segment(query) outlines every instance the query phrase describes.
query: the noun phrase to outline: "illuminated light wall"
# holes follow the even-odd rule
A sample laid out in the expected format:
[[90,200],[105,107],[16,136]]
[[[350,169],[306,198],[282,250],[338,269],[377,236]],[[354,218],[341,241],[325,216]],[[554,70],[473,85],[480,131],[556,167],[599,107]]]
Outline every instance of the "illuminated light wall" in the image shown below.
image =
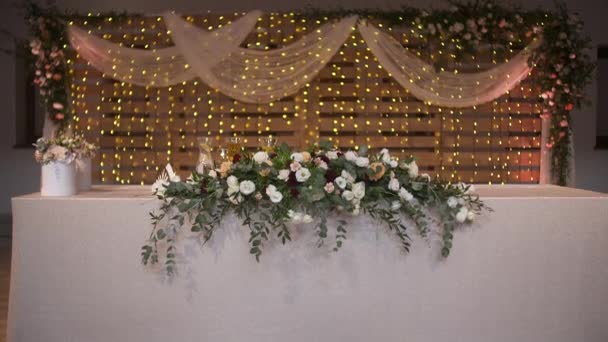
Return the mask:
[[[372,148],[388,148],[399,157],[416,156],[422,171],[454,182],[499,183],[538,183],[540,154],[541,107],[533,75],[507,94],[490,103],[470,108],[459,109],[431,106],[414,98],[382,69],[357,32],[353,31],[351,36],[329,64],[299,94],[268,104],[249,104],[238,102],[211,89],[199,80],[193,80],[176,86],[160,88],[134,86],[106,78],[73,52],[69,62],[72,79],[71,92],[75,118],[74,129],[83,133],[102,147],[96,161],[95,176],[101,183],[140,184],[153,182],[166,163],[170,163],[185,176],[193,169],[198,156],[196,137],[211,136],[220,145],[225,145],[226,138],[235,135],[244,137],[246,146],[253,148],[259,146],[258,137],[273,134],[280,141],[300,148],[320,139],[328,139],[343,149],[366,144]],[[73,22],[94,34],[127,47],[153,49],[171,46],[171,40],[160,17],[135,17],[119,18],[90,16]],[[292,13],[269,13],[261,18],[243,46],[258,49],[272,49],[295,41],[329,20],[303,19]],[[493,50],[460,61],[439,47],[430,51],[417,51],[421,37],[414,31],[404,26],[387,29],[409,49],[428,61],[447,60],[446,69],[456,72],[473,72],[483,70],[503,62]],[[210,14],[185,17],[189,22],[212,31],[243,14],[235,13],[230,15]]]

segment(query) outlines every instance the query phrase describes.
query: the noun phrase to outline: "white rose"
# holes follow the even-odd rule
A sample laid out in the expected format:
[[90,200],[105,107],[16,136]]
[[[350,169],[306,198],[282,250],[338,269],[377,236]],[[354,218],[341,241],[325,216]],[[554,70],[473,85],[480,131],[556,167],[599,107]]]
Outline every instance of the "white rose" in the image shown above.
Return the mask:
[[467,220],[469,221],[473,221],[475,218],[475,213],[472,211],[468,211],[467,214]]
[[209,176],[210,177],[215,179],[216,177],[217,179],[217,172],[214,170],[210,170],[208,174]]
[[336,184],[340,189],[344,189],[346,187],[347,183],[347,182],[343,177],[339,176],[334,181]]
[[461,208],[458,212],[455,217],[458,222],[461,223],[465,222],[468,216],[468,211],[466,207],[461,207]]
[[253,157],[254,161],[258,164],[262,164],[263,163],[267,160],[269,159],[269,157],[267,153],[263,151],[259,151],[255,153]]
[[391,157],[387,149],[383,149],[381,152],[382,159],[383,163],[388,164],[392,163],[391,162]]
[[266,189],[266,193],[269,197],[272,203],[279,203],[282,201],[283,197],[282,193],[276,189],[277,188],[273,185],[268,185],[268,187]]
[[398,166],[398,162],[395,160],[391,160],[390,163],[391,168],[396,168]]
[[355,181],[355,177],[350,174],[350,173],[345,170],[344,169],[341,173],[341,177],[345,179],[347,183],[353,183]]
[[311,175],[310,171],[306,168],[300,168],[296,173],[296,178],[298,182],[304,182],[309,179]]
[[360,167],[365,167],[369,166],[369,159],[366,157],[357,157],[355,161],[356,165]]
[[152,189],[152,193],[161,197],[164,197],[164,193],[166,189],[166,187],[169,183],[165,180],[161,179],[158,179],[153,183],[151,187]]
[[302,217],[302,222],[306,223],[307,224],[312,222],[313,220],[313,219],[310,215],[306,214]]
[[413,196],[409,191],[404,188],[402,188],[399,190],[399,194],[400,198],[408,202],[412,200],[413,200],[414,197]]
[[447,203],[448,207],[453,208],[457,207],[458,201],[455,197],[451,196],[447,199]]
[[356,216],[360,214],[360,209],[359,207],[355,207],[352,212],[353,215]]
[[424,173],[419,176],[424,179],[428,182],[432,181],[431,180],[431,176],[427,173]]
[[355,198],[360,200],[361,199],[365,196],[365,183],[363,182],[358,182],[353,185],[352,190],[353,193]]
[[233,175],[232,175],[227,178],[227,184],[229,188],[238,188],[239,186],[239,182],[237,178]]
[[248,195],[254,192],[255,190],[255,185],[252,181],[248,180],[244,180],[246,181],[242,181],[239,185],[239,189],[242,194],[247,195]]
[[287,181],[289,177],[290,171],[289,169],[283,169],[279,171],[278,175],[278,179],[285,181]]
[[289,210],[288,213],[288,217],[295,223],[301,222],[303,218],[303,214],[298,212],[292,211],[294,210]]
[[345,200],[350,201],[352,201],[354,198],[355,197],[353,192],[349,190],[345,190],[342,194],[342,196]]
[[408,174],[410,178],[414,178],[418,176],[419,169],[415,161],[414,160],[408,164],[406,164],[406,166],[408,169]]
[[401,207],[401,203],[398,201],[393,201],[391,204],[391,210],[394,211],[398,211]]
[[393,178],[389,181],[388,188],[389,190],[394,191],[399,191],[400,186],[399,182],[397,178]]
[[235,187],[228,188],[227,193],[229,199],[233,204],[237,204],[241,202],[242,201],[242,197],[240,193],[239,192],[239,186]]
[[291,155],[291,159],[299,163],[303,162],[304,160],[304,155],[301,153],[294,153]]
[[345,159],[349,161],[354,162],[357,158],[357,153],[353,151],[349,151],[345,153]]
[[338,157],[337,151],[328,151],[326,154],[327,158],[331,160],[337,159]]

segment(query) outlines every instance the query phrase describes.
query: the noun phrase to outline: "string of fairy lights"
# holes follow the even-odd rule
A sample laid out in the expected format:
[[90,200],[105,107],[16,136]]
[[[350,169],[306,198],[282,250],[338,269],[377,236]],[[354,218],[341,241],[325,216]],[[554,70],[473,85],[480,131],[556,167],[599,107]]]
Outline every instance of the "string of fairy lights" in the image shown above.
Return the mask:
[[[540,114],[542,105],[537,102],[538,92],[531,81],[525,81],[504,96],[488,104],[462,109],[439,107],[418,101],[405,89],[393,81],[366,46],[361,36],[355,30],[328,65],[296,95],[267,104],[246,104],[227,97],[196,79],[168,87],[135,86],[127,82],[112,81],[97,71],[75,53],[68,60],[75,130],[83,131],[87,137],[101,146],[98,161],[99,180],[104,183],[141,184],[152,182],[167,162],[183,172],[193,169],[198,155],[196,138],[204,136],[211,137],[217,146],[224,144],[227,137],[242,136],[245,147],[258,147],[257,136],[274,135],[282,142],[301,147],[321,139],[327,139],[344,149],[366,144],[372,148],[387,147],[402,157],[416,155],[422,170],[452,181],[499,183],[533,183],[538,181],[540,157]],[[154,50],[172,45],[171,36],[165,28],[161,17],[104,17],[90,13],[88,18],[72,22],[93,34],[126,47]],[[270,13],[262,16],[244,44],[248,48],[268,50],[292,43],[328,22],[330,18],[312,19],[300,18],[294,13]],[[424,49],[426,37],[418,31],[416,21],[406,27],[381,27],[400,40],[405,48],[428,61],[448,60],[443,70],[458,72],[480,71],[502,62],[494,50],[471,58],[470,62],[459,60],[445,48],[447,41],[432,49]],[[191,23],[210,31],[223,27],[244,13],[225,15],[208,13],[204,15],[184,17]]]

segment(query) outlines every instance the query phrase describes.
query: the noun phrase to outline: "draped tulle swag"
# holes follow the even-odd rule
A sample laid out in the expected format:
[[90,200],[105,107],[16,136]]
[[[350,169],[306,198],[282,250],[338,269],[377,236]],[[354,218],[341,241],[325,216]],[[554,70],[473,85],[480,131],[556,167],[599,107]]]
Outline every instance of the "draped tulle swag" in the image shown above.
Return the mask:
[[317,75],[339,50],[356,26],[370,50],[376,57],[381,65],[395,80],[415,97],[430,104],[449,107],[469,107],[491,101],[503,95],[529,75],[531,68],[528,60],[534,50],[540,45],[541,39],[537,39],[507,62],[485,71],[473,73],[459,73],[440,71],[408,51],[392,36],[365,22],[357,24],[358,18],[354,16],[328,23],[297,41],[283,47],[267,51],[239,47],[254,27],[262,12],[253,11],[229,24],[210,32],[199,28],[184,20],[178,15],[169,12],[163,16],[175,46],[161,49],[149,50],[126,48],[90,34],[72,24],[69,29],[70,41],[79,54],[107,76],[121,81],[138,85],[164,87],[190,80],[197,77],[212,88],[234,99],[248,103],[267,103],[295,94]]

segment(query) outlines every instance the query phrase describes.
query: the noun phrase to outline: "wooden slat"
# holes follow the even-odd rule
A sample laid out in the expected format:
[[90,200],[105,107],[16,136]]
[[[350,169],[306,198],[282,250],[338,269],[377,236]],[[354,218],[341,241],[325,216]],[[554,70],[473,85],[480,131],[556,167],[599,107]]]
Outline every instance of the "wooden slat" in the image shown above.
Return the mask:
[[[415,154],[422,171],[454,181],[503,182],[528,183],[538,181],[540,158],[540,115],[542,108],[533,77],[526,79],[508,93],[493,102],[470,108],[454,109],[438,107],[421,102],[404,89],[382,68],[360,40],[360,35],[354,32],[341,49],[310,83],[299,93],[271,104],[246,104],[228,98],[196,79],[172,87],[146,88],[117,82],[105,77],[72,52],[70,59],[73,107],[76,114],[75,129],[84,131],[89,139],[99,143],[102,149],[95,161],[96,176],[106,182],[137,183],[154,181],[158,170],[170,161],[183,176],[193,169],[198,157],[196,139],[199,135],[216,137],[217,145],[225,144],[225,139],[235,134],[244,136],[246,148],[258,147],[258,135],[274,134],[281,141],[300,148],[318,139],[329,139],[344,150],[359,145],[368,145],[373,148],[388,147],[394,155],[403,158]],[[129,46],[156,48],[173,45],[162,21],[153,16],[131,18],[111,22],[107,20],[93,25],[90,18],[76,20],[82,26],[87,19],[92,33]],[[312,22],[292,21],[290,14],[266,14],[257,24],[260,28],[248,36],[242,46],[258,45],[273,48],[295,41],[317,26]],[[215,29],[240,15],[207,14],[192,16],[194,24],[205,29]],[[411,37],[406,41],[400,30],[394,30],[393,35],[415,52],[420,43]],[[494,66],[489,50],[476,58],[482,70]],[[270,16],[282,17],[282,25],[270,27]],[[460,72],[473,72],[479,69],[475,66],[459,65]],[[142,21],[147,29],[142,32]]]

